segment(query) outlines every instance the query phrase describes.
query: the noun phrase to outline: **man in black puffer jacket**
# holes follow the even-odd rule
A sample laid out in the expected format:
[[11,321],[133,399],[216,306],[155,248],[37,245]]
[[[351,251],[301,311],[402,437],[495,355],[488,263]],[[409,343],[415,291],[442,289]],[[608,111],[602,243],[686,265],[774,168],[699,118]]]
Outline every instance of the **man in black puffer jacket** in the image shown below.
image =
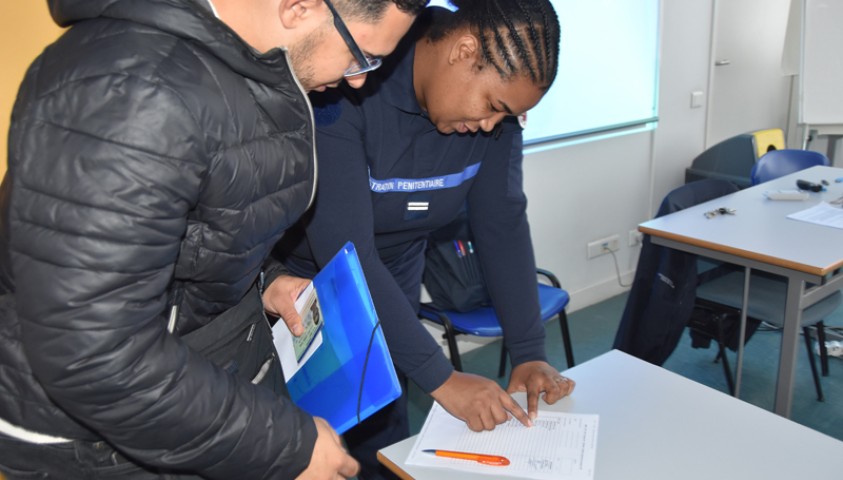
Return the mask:
[[[264,262],[275,241],[306,209],[313,197],[316,173],[312,113],[305,91],[333,86],[375,60],[351,53],[355,40],[368,56],[389,54],[426,0],[333,0],[352,37],[341,36],[325,0],[49,0],[54,21],[70,28],[31,65],[14,106],[9,142],[9,167],[0,195],[0,469],[10,480],[39,472],[38,478],[198,478],[243,479],[329,478],[354,476],[357,468],[326,421],[307,415],[283,396],[283,382],[263,311],[285,313],[303,282]],[[245,319],[224,340],[238,339],[253,364],[211,356],[195,339],[226,333],[225,316]],[[346,78],[353,87],[363,85],[365,74]],[[212,341],[207,351],[219,350]]]

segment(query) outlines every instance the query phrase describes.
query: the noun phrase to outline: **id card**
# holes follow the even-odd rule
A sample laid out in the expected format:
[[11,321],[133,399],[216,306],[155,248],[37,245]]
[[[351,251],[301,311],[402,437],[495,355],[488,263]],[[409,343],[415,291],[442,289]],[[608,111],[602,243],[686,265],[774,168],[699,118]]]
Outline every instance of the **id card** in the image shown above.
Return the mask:
[[304,328],[304,333],[297,337],[293,336],[293,345],[296,359],[299,363],[305,355],[315,339],[322,326],[322,318],[321,309],[316,291],[311,285],[303,292],[300,298],[304,297],[303,305],[299,308],[297,301],[297,309],[302,319],[302,324]]
[[301,318],[305,333],[297,337],[292,334],[283,319],[276,322],[272,329],[274,342],[285,377],[289,381],[323,343],[322,328],[324,320],[316,291],[311,282],[298,298],[295,303],[295,307]]

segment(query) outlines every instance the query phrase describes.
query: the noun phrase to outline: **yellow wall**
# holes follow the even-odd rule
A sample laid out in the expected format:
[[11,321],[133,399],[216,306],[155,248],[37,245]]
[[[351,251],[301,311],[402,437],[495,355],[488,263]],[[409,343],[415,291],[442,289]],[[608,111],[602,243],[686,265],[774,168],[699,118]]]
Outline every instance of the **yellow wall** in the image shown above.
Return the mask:
[[28,66],[39,53],[61,33],[61,29],[50,18],[46,0],[1,0],[0,5],[0,61],[2,65],[0,69],[0,177],[5,173],[7,162],[7,143],[10,115],[19,85]]

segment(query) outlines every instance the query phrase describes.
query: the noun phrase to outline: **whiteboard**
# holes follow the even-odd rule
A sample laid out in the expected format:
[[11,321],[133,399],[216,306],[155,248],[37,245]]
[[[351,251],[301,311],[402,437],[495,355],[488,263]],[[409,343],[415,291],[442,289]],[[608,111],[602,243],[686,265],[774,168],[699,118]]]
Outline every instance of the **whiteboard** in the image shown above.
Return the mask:
[[799,90],[799,123],[811,125],[843,125],[843,0],[803,0],[801,60]]

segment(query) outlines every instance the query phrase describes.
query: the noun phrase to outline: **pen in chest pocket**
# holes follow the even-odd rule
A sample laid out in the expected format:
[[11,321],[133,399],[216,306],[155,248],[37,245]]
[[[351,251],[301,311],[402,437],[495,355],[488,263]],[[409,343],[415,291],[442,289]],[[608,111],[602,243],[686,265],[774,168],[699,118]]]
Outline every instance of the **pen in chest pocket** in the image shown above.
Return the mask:
[[468,262],[468,266],[470,271],[470,275],[473,281],[478,281],[480,277],[480,271],[478,266],[474,248],[472,242],[467,240]]

